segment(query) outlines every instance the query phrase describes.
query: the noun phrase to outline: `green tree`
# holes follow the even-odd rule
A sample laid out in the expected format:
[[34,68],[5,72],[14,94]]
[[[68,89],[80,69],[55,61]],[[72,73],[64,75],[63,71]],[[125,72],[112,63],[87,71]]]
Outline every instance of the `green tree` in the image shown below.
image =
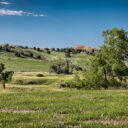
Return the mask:
[[[110,86],[118,85],[122,82],[125,82],[126,80],[126,76],[128,76],[128,69],[125,63],[125,60],[128,59],[128,32],[126,32],[122,29],[119,29],[115,28],[111,30],[104,31],[103,34],[105,40],[103,45],[101,48],[99,53],[92,59],[91,63],[91,72],[96,75],[94,75],[90,76],[96,84],[97,80],[96,82],[97,78],[99,83],[100,81],[101,83],[98,84],[101,84],[102,83],[102,87],[106,88]],[[100,79],[98,79],[99,76]]]
[[[119,29],[115,28],[111,30],[107,30],[103,32],[104,40],[105,38],[104,43],[95,57],[93,57],[90,61],[90,65],[86,66],[86,68],[83,74],[83,79],[78,81],[76,84],[79,85],[77,84],[81,83],[80,86],[81,87],[89,89],[94,88],[102,88],[100,87],[106,88],[110,87],[115,86],[127,85],[126,81],[128,74],[128,68],[126,65],[125,61],[128,60],[128,32],[127,32],[122,29]],[[72,86],[73,81],[68,82],[68,86]],[[74,86],[74,83],[73,85]]]
[[65,52],[65,57],[68,57],[66,58],[71,57],[70,52],[69,48],[68,50],[67,48]]
[[4,90],[6,86],[5,87],[5,83],[11,81],[12,77],[14,73],[13,71],[5,71],[4,72],[5,68],[4,64],[0,63],[0,81],[2,81]]
[[72,62],[72,61],[68,59],[64,60],[58,59],[60,60],[55,61],[50,67],[50,72],[53,72],[59,74],[72,74],[74,69],[75,69],[79,66],[73,63]]

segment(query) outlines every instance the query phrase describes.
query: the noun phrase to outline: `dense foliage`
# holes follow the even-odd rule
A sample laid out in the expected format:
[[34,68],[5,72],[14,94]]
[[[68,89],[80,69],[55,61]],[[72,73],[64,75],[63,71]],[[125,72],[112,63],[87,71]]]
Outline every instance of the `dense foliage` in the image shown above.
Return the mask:
[[50,68],[50,72],[53,72],[59,74],[72,74],[74,69],[78,70],[82,70],[82,68],[80,68],[77,64],[72,62],[72,61],[68,59],[66,60],[60,60],[62,59],[58,60],[52,64]]
[[74,83],[74,80],[67,82],[67,86],[72,87],[76,87],[79,85],[78,89],[79,88],[81,87],[90,88],[102,88],[100,87],[106,88],[116,86],[127,86],[126,79],[127,81],[128,72],[128,68],[125,63],[125,59],[126,61],[128,58],[128,32],[126,32],[122,29],[119,29],[115,28],[111,30],[104,31],[103,34],[105,40],[103,45],[100,50],[100,51],[91,61],[91,65],[85,69],[83,76],[84,79],[81,80],[77,78],[74,85],[71,84]]

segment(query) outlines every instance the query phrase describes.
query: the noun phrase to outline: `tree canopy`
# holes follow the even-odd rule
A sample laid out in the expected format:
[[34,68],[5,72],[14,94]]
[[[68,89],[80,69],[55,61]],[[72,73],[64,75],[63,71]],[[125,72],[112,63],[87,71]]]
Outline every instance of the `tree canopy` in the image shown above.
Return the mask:
[[84,72],[84,78],[82,81],[83,86],[90,88],[96,88],[100,87],[107,88],[113,86],[114,86],[126,85],[126,81],[128,74],[128,68],[126,65],[125,61],[128,60],[128,32],[122,29],[115,28],[111,30],[107,30],[103,32],[104,42],[105,43],[101,46],[100,50],[96,56],[92,59],[91,60],[91,64],[89,68],[87,67]]

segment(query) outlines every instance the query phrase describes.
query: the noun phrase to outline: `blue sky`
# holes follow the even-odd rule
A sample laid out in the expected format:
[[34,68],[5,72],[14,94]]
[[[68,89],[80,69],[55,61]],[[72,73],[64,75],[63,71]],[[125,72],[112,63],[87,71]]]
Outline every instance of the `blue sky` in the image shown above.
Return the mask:
[[115,27],[122,28],[128,31],[128,0],[0,0],[0,43],[5,43],[21,45],[26,46],[47,47],[51,48],[52,47],[73,47],[78,44],[82,44],[86,46],[98,47],[102,45],[103,43],[102,31],[107,29],[111,29]]

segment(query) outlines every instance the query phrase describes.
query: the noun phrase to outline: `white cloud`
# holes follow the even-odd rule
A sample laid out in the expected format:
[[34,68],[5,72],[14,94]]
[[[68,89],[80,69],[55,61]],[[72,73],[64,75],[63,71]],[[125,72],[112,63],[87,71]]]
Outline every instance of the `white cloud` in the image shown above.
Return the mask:
[[25,12],[21,10],[19,11],[15,10],[1,9],[0,10],[0,16],[8,15],[13,16],[32,16],[39,17],[43,17],[46,15],[42,14],[36,14],[28,12]]
[[41,14],[38,16],[44,17],[46,15]]
[[12,4],[10,3],[5,1],[1,1],[3,2],[0,2],[0,4],[7,5]]

